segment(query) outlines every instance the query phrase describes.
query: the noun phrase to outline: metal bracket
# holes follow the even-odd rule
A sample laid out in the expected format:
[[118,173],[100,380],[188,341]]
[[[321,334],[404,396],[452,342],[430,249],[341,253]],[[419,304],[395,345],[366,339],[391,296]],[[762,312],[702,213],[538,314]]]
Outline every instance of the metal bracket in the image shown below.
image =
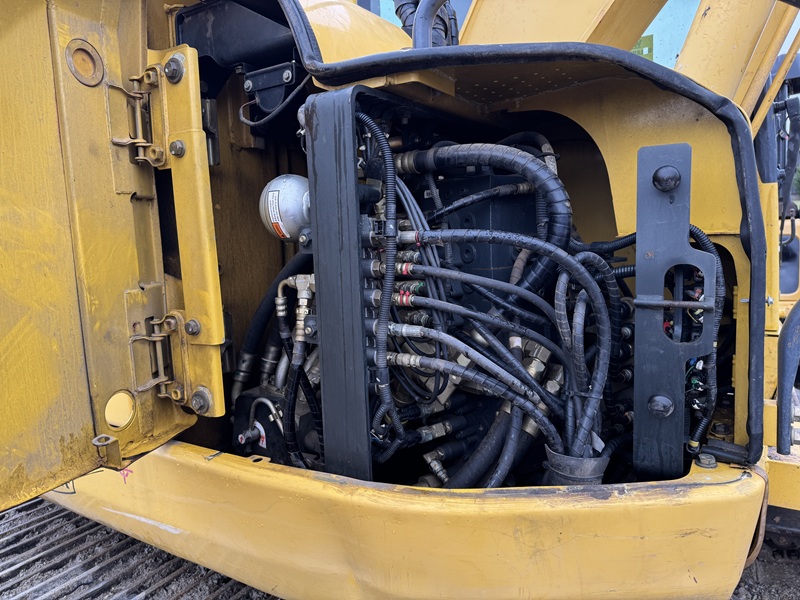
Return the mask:
[[118,469],[123,467],[123,463],[119,441],[116,437],[106,434],[102,434],[92,439],[92,444],[97,448],[105,466]]
[[[635,324],[636,328],[635,348],[634,411],[636,416],[634,431],[634,465],[640,479],[660,479],[681,477],[684,469],[684,439],[687,432],[685,383],[686,363],[689,359],[709,354],[714,342],[710,316],[714,312],[716,264],[712,255],[694,248],[689,244],[691,173],[691,148],[687,143],[640,148],[638,157],[637,237],[636,258],[637,275]],[[704,297],[697,302],[684,300],[683,277],[675,276],[675,298],[665,297],[665,277],[670,268],[681,274],[684,265],[698,268],[704,275]],[[666,334],[664,328],[665,310],[672,310],[674,315],[683,310],[702,311],[705,326],[696,340],[681,342],[680,320],[676,318],[672,338]]]
[[293,61],[250,72],[245,74],[244,88],[247,93],[255,95],[256,103],[259,108],[267,113],[274,111],[283,101],[286,95],[286,89],[296,81],[296,65]]

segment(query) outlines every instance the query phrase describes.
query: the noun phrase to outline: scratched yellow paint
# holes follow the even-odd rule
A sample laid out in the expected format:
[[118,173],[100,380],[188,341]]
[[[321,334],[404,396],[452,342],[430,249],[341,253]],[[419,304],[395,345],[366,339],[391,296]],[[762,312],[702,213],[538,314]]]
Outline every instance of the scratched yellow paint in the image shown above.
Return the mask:
[[96,466],[100,460],[91,442],[93,432],[77,298],[77,286],[56,109],[45,3],[2,2],[4,21],[0,50],[7,64],[25,62],[25,69],[0,68],[0,86],[7,92],[0,94],[0,224],[0,382],[0,405],[3,413],[0,422],[0,509],[11,506]]
[[102,471],[74,481],[74,494],[49,493],[48,498],[133,536],[289,600],[392,599],[633,598],[729,598],[743,568],[765,490],[764,479],[750,471],[723,466],[710,470],[696,468],[685,478],[672,482],[633,484],[587,488],[532,488],[454,491],[374,484],[260,462],[174,441],[132,464],[125,480],[118,472]]

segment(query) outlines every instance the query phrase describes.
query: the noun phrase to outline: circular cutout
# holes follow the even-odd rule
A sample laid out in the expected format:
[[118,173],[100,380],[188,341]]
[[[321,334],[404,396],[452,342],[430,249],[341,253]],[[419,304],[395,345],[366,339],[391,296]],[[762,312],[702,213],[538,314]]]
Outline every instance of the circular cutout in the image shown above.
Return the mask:
[[123,390],[117,392],[111,396],[106,405],[104,413],[105,419],[108,425],[113,429],[117,430],[125,428],[132,422],[135,412],[135,404],[133,396],[128,392]]
[[85,40],[76,38],[68,42],[65,52],[68,67],[77,80],[86,86],[93,87],[97,85],[102,81],[104,74],[104,66],[101,57],[95,48]]

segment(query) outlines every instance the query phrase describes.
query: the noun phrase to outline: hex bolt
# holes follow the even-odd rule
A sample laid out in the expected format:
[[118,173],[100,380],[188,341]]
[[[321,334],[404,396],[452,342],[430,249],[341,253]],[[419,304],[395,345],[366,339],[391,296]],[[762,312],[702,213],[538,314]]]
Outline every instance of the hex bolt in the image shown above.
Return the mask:
[[309,235],[305,233],[301,233],[298,238],[298,240],[301,246],[307,246],[310,242],[310,237]]
[[652,176],[653,185],[661,192],[669,192],[678,187],[681,181],[681,175],[676,167],[669,165],[665,165],[657,169]]
[[253,89],[253,82],[250,80],[246,80],[243,85],[245,93],[246,92],[251,92]]
[[204,387],[200,386],[193,394],[190,403],[192,410],[201,415],[207,413],[211,407],[211,396],[209,391]]
[[166,331],[174,331],[177,327],[177,319],[172,316],[167,316],[163,322],[163,326]]
[[304,331],[306,335],[310,335],[313,334],[314,330],[312,327],[308,326],[306,327],[305,327]]
[[170,143],[169,150],[171,155],[176,157],[180,157],[184,156],[186,149],[184,142],[181,140],[176,140]]
[[201,325],[197,320],[193,319],[186,322],[184,328],[185,331],[188,335],[195,336],[199,334],[201,330]]
[[282,74],[282,78],[283,82],[287,83],[291,81],[292,77],[292,73],[291,70],[287,69],[285,70],[284,70]]
[[707,453],[699,453],[696,458],[696,464],[703,468],[711,469],[717,466],[716,458],[712,455]]
[[168,60],[164,66],[164,74],[169,82],[175,84],[179,82],[183,77],[184,71],[183,61],[176,54]]

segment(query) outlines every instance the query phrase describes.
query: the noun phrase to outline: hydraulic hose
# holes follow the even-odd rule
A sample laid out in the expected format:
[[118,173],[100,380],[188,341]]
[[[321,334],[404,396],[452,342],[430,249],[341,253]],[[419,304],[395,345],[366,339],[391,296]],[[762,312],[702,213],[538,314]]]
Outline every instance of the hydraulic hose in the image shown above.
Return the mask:
[[434,308],[466,318],[477,320],[489,325],[517,334],[538,344],[550,351],[554,358],[563,365],[569,372],[573,371],[570,359],[559,346],[543,335],[518,323],[511,322],[499,316],[494,316],[469,309],[460,305],[435,300],[425,297],[412,295],[407,298],[411,306],[425,308]]
[[[548,334],[551,329],[552,322],[548,319],[542,316],[518,307],[509,303],[503,298],[495,294],[481,285],[471,283],[467,285],[491,303],[498,311],[506,311],[510,313],[514,316],[542,329],[543,333]],[[547,306],[552,312],[552,307]]]
[[250,322],[241,347],[236,371],[233,376],[234,382],[232,386],[231,397],[233,405],[243,390],[257,361],[257,355],[268,324],[275,312],[275,301],[280,283],[289,277],[313,270],[313,255],[301,253],[295,255],[283,268],[278,274],[263,297]]
[[377,431],[384,416],[388,414],[398,438],[403,438],[404,430],[395,408],[390,387],[390,374],[386,359],[388,336],[388,327],[392,305],[392,293],[394,288],[395,272],[394,268],[397,249],[396,188],[396,172],[392,153],[384,132],[370,117],[363,113],[357,112],[355,116],[357,121],[367,129],[379,147],[384,164],[385,189],[384,230],[384,246],[383,259],[387,267],[383,277],[382,292],[375,331],[375,359],[376,369],[375,374],[380,404],[373,421],[373,428]]
[[588,372],[585,359],[584,334],[587,305],[587,293],[582,289],[577,298],[573,314],[572,339],[572,347],[573,361],[575,366],[578,390],[582,393],[588,392]]
[[499,411],[483,439],[461,468],[445,483],[445,488],[456,489],[472,487],[483,476],[493,463],[497,460],[503,449],[504,442],[507,437],[511,419],[509,414],[503,411]]
[[601,401],[611,357],[611,326],[608,311],[602,294],[595,280],[582,264],[563,250],[547,242],[529,236],[502,231],[468,230],[455,229],[444,231],[428,231],[402,232],[400,236],[402,243],[413,243],[432,244],[450,242],[463,242],[500,244],[528,249],[533,253],[546,258],[572,275],[577,283],[587,291],[592,310],[595,317],[599,349],[592,378],[592,384],[582,416],[578,425],[573,446],[570,450],[573,456],[582,456]]
[[528,182],[520,182],[500,185],[468,195],[444,207],[436,207],[435,211],[429,215],[428,221],[432,223],[440,222],[443,218],[454,212],[481,202],[488,200],[503,198],[516,195],[529,194],[534,192],[534,188],[532,184]]
[[[541,297],[530,291],[500,280],[495,280],[490,278],[453,270],[422,265],[411,264],[406,267],[409,275],[427,275],[438,278],[450,279],[471,285],[478,285],[493,288],[511,294],[517,295],[524,300],[532,304],[546,316],[551,322],[555,323],[555,313],[553,307]],[[452,231],[464,231],[462,230],[447,230]],[[434,234],[440,232],[430,231]]]
[[443,18],[438,13],[447,0],[420,0],[416,13],[414,16],[412,38],[413,48],[430,48],[436,46],[444,46],[446,41],[447,15]]
[[[539,159],[530,154],[514,148],[492,144],[465,144],[432,149],[424,151],[413,151],[397,155],[396,160],[399,172],[419,173],[456,167],[484,165],[516,173],[524,178],[542,193],[548,210],[548,219],[547,242],[560,249],[566,249],[569,243],[572,226],[572,214],[569,197],[560,179]],[[528,290],[537,291],[552,278],[556,267],[551,259],[540,254],[537,259],[527,268],[519,285]]]
[[614,272],[605,260],[595,253],[591,252],[580,252],[574,257],[586,267],[591,267],[599,272],[605,288],[608,299],[609,315],[611,326],[611,342],[612,364],[616,364],[619,357],[620,347],[622,313],[621,294]]
[[511,408],[511,421],[508,433],[497,464],[485,485],[488,488],[495,488],[501,485],[508,475],[514,463],[522,434],[523,413],[520,408],[515,406]]
[[518,378],[538,395],[544,404],[560,419],[564,419],[564,409],[561,401],[544,389],[540,383],[534,378],[528,372],[522,364],[506,346],[484,325],[477,320],[473,319],[470,323],[477,333],[487,342],[489,346],[511,370],[512,374]]
[[543,154],[544,162],[553,173],[557,175],[557,162],[553,147],[545,136],[537,132],[531,131],[525,131],[513,134],[497,142],[498,145],[503,145],[512,146],[520,144],[532,145],[538,148]]
[[601,457],[610,457],[619,449],[632,443],[633,439],[633,432],[626,432],[606,442],[604,447],[600,454]]
[[580,252],[591,252],[603,255],[613,254],[615,252],[634,245],[636,241],[636,232],[615,240],[604,242],[595,242],[588,244],[572,239],[569,240],[569,251],[574,254]]
[[530,400],[515,392],[513,388],[491,376],[482,373],[475,368],[465,367],[457,363],[440,359],[422,357],[412,354],[390,354],[389,358],[393,365],[407,367],[419,367],[432,370],[440,370],[454,376],[459,377],[478,386],[489,395],[505,400],[518,407],[537,424],[551,449],[560,448],[559,452],[563,452],[563,440],[549,418]]
[[294,344],[288,378],[287,386],[285,390],[285,403],[283,419],[283,430],[287,451],[295,466],[310,468],[311,464],[307,461],[300,450],[297,438],[296,421],[296,404],[300,383],[300,374],[305,357],[305,342],[300,341]]
[[704,232],[694,225],[690,225],[690,234],[703,251],[707,252],[714,257],[716,274],[713,331],[713,344],[712,349],[706,359],[705,369],[707,369],[706,384],[708,391],[705,408],[700,422],[692,433],[687,447],[691,453],[699,452],[701,441],[706,434],[711,423],[716,406],[718,394],[717,369],[717,340],[723,312],[726,290],[724,275],[720,256],[715,246]]

